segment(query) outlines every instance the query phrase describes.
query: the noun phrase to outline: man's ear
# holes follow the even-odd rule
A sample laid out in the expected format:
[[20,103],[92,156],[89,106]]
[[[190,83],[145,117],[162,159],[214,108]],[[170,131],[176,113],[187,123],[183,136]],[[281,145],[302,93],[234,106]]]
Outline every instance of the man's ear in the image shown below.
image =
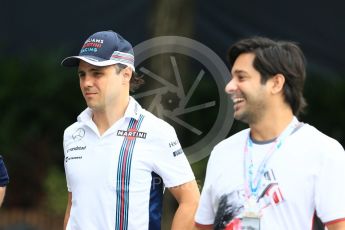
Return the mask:
[[130,82],[130,78],[131,80],[133,70],[129,67],[127,67],[121,70],[123,77],[124,82],[128,82],[126,83]]
[[274,95],[275,94],[279,93],[283,91],[283,89],[285,82],[285,76],[282,74],[278,74],[274,75],[270,80],[272,81],[272,87],[271,91]]

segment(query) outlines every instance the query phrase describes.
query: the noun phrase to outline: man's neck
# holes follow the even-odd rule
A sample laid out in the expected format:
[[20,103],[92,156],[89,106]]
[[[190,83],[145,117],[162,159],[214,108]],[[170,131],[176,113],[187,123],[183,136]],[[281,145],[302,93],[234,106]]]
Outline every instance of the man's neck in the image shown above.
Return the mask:
[[101,136],[106,130],[107,130],[116,122],[121,119],[124,115],[129,103],[129,97],[122,100],[120,100],[113,106],[108,106],[105,110],[97,111],[93,111],[93,116],[92,118],[96,125]]
[[291,110],[286,110],[288,111],[274,113],[270,114],[267,114],[261,119],[257,122],[249,125],[252,139],[258,141],[266,141],[271,140],[278,137],[286,128],[289,125],[293,118],[293,114]]

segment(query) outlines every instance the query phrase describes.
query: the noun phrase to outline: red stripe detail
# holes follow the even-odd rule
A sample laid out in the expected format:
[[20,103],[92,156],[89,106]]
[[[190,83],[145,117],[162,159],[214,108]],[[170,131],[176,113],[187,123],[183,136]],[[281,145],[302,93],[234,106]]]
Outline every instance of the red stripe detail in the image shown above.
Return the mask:
[[341,218],[339,219],[333,220],[325,223],[326,226],[337,223],[341,222],[345,222],[345,218]]
[[[128,139],[128,142],[127,142],[124,154],[122,167],[121,178],[122,179],[121,184],[121,197],[120,214],[120,229],[123,229],[124,221],[124,209],[125,203],[124,205],[124,200],[125,184],[124,186],[125,180],[124,181],[126,169],[127,160],[127,156],[129,151],[129,147],[132,141],[131,139]],[[138,122],[136,119],[132,127],[136,130],[136,126]],[[129,128],[128,130],[130,130]]]
[[126,59],[130,61],[133,61],[133,58],[129,57],[122,56],[116,55],[112,55],[112,58],[115,58]]
[[120,229],[123,229],[124,215],[124,205],[125,207],[124,200],[124,196],[125,188],[124,184],[125,180],[124,180],[126,168],[127,161],[127,157],[129,148],[128,148],[131,142],[132,141],[128,141],[126,145],[124,156],[124,160],[122,166],[122,172],[121,191],[121,201],[120,224]]
[[[136,125],[137,127],[138,120],[135,120],[135,121],[132,128],[127,129],[128,132],[137,132],[138,131]],[[133,140],[137,137],[131,136],[131,137],[127,136],[126,138],[129,140]]]
[[133,129],[137,130],[137,126],[138,120],[135,120],[135,121],[132,128],[135,128]]

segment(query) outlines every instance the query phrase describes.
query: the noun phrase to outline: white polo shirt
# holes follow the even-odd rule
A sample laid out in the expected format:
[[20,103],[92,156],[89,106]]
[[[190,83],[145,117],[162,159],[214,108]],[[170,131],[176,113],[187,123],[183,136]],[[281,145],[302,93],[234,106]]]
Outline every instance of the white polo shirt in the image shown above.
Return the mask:
[[78,116],[78,121],[67,128],[64,133],[64,139],[65,169],[68,191],[72,193],[72,206],[68,223],[67,230],[125,229],[129,230],[146,229],[160,229],[162,196],[164,187],[172,187],[180,185],[195,179],[187,159],[180,145],[173,127],[142,108],[134,99],[130,98],[129,104],[124,116],[113,125],[101,137],[95,124],[92,120],[92,111],[88,108]]

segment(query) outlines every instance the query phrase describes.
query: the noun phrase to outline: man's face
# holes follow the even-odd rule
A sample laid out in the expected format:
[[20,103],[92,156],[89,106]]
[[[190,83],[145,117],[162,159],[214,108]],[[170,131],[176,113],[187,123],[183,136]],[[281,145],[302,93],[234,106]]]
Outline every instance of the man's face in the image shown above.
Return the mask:
[[261,78],[260,74],[253,66],[253,61],[256,56],[252,53],[243,53],[238,56],[234,63],[231,73],[232,77],[230,81],[226,86],[225,91],[230,94],[232,99],[234,103],[234,118],[242,121],[249,124],[257,122],[263,115],[267,107],[268,91],[267,87],[260,82]]
[[83,61],[80,61],[78,72],[81,90],[87,104],[89,108],[95,111],[103,111],[111,106],[115,105],[125,91],[127,87],[124,87],[124,80],[121,72],[117,73],[115,66],[110,66],[100,67],[89,64]]

